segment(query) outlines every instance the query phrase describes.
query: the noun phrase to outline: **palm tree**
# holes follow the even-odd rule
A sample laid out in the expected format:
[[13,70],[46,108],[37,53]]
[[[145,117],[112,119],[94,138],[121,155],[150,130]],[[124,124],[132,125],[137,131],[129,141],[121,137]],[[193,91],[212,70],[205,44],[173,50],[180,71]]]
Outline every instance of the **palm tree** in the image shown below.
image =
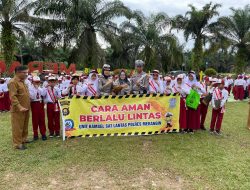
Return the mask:
[[191,10],[187,12],[186,12],[185,16],[179,15],[172,19],[172,27],[173,29],[182,30],[184,31],[184,36],[187,42],[189,40],[190,36],[195,40],[194,44],[193,53],[194,56],[193,61],[193,69],[197,71],[199,70],[201,63],[202,65],[203,55],[203,45],[204,45],[211,34],[211,31],[214,27],[215,23],[210,23],[211,19],[215,16],[219,15],[218,11],[216,10],[222,5],[218,4],[214,4],[214,5],[210,2],[210,3],[205,5],[201,10],[197,10],[197,8],[192,5],[189,5],[189,6]]
[[54,18],[59,18],[64,24],[63,28],[59,32],[68,34],[64,39],[74,45],[74,47],[70,58],[70,62],[75,62],[82,67],[94,67],[98,66],[103,60],[103,55],[104,53],[97,41],[97,34],[105,38],[106,33],[112,28],[115,30],[116,26],[111,20],[117,17],[122,16],[128,16],[130,12],[128,8],[123,5],[123,3],[117,0],[108,2],[103,0],[70,0],[48,1],[44,0],[35,12],[38,15],[53,15]]
[[250,53],[249,49],[250,39],[250,5],[246,5],[243,9],[237,9],[231,8],[232,14],[232,15],[225,17],[223,17],[219,18],[217,28],[220,33],[225,37],[230,40],[231,44],[235,47],[237,48],[236,63],[237,61],[236,69],[237,73],[243,72],[245,67],[247,63],[250,59]]
[[8,65],[9,67],[13,60],[13,56],[15,48],[16,42],[16,36],[24,36],[24,31],[28,28],[27,24],[29,21],[29,12],[33,6],[34,1],[33,3],[27,0],[0,0],[0,15],[1,37],[1,42],[3,47],[4,57],[7,67]]
[[130,34],[134,39],[135,46],[138,50],[138,57],[145,61],[146,65],[145,64],[146,70],[151,70],[156,68],[161,69],[167,70],[169,65],[174,64],[178,64],[182,63],[182,59],[183,57],[182,53],[182,49],[178,42],[177,38],[173,35],[165,32],[170,23],[169,17],[164,13],[159,13],[155,15],[152,15],[148,18],[144,16],[142,12],[136,10],[133,15],[134,21],[126,21],[122,23],[122,30]]

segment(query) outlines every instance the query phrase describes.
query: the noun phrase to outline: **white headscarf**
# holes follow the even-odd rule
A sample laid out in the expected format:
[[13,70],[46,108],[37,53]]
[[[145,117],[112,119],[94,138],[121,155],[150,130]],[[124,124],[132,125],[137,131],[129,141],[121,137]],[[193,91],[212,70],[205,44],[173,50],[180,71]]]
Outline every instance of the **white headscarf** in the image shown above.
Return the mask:
[[[98,81],[98,75],[96,73],[90,73],[84,84],[84,85],[86,89],[86,95],[88,96],[92,96],[93,94],[89,88],[88,89],[88,85],[93,84],[91,85],[93,89],[98,93],[96,94],[99,94]],[[97,75],[96,76],[96,78],[97,79],[93,80],[91,78],[93,74]]]
[[[192,73],[190,73],[190,74],[186,76],[185,80],[184,80],[187,85],[191,87],[194,85],[197,85],[197,82],[196,75]],[[191,74],[193,76],[193,80],[191,81],[190,81],[188,76]]]

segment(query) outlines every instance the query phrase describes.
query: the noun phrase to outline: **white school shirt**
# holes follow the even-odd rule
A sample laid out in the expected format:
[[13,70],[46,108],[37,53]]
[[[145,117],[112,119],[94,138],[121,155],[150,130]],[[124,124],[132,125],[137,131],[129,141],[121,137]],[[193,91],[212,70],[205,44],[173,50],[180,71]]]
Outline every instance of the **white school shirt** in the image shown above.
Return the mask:
[[246,82],[244,79],[236,79],[234,85],[237,86],[244,86]]
[[247,81],[247,86],[249,86],[250,84],[250,77]]
[[[51,88],[49,87],[45,88],[43,88],[42,95],[44,98],[44,102],[47,103],[54,103],[50,96],[50,95],[53,96],[52,93]],[[54,87],[53,90],[53,92],[57,100],[61,98],[61,94],[60,90],[56,87]]]
[[[152,79],[153,80],[149,80],[149,93],[153,93],[151,92],[156,93],[160,93],[161,95],[164,91],[163,86],[163,82],[160,80],[159,79],[156,83],[156,81]],[[158,81],[158,85],[157,83]]]
[[67,88],[68,87],[65,87],[62,83],[58,83],[56,86],[56,88],[58,88],[62,93],[63,90]]
[[6,81],[2,84],[0,84],[0,93],[4,92],[8,92],[9,91],[8,88]]
[[165,83],[164,88],[164,93],[167,94],[172,94],[173,90],[172,88],[174,87],[171,85],[171,82],[168,86],[167,83]]
[[44,81],[43,83],[43,87],[46,88],[48,84],[48,81]]
[[29,90],[30,98],[32,102],[39,101],[41,101],[43,99],[42,96],[43,92],[45,89],[40,87],[36,88],[33,84],[30,86],[29,85]]
[[87,96],[95,96],[100,94],[98,87],[98,85],[89,85],[93,83],[89,82],[88,83],[84,83],[82,89],[83,87],[83,94]]
[[185,98],[190,92],[191,88],[188,86],[183,82],[181,85],[177,84],[177,81],[173,86],[173,93],[178,93],[182,96],[181,97]]
[[72,95],[77,95],[75,94],[83,95],[83,88],[79,85],[75,85],[77,86],[74,86],[70,88],[66,87],[68,88],[66,88],[62,91],[62,95],[68,95],[70,91],[71,88]]
[[221,90],[217,87],[216,87],[213,92],[212,101],[212,107],[215,108],[215,102],[213,101],[220,99],[221,99],[221,108],[223,108],[222,112],[224,112],[225,106],[226,101],[227,103],[228,97],[228,91],[225,89]]

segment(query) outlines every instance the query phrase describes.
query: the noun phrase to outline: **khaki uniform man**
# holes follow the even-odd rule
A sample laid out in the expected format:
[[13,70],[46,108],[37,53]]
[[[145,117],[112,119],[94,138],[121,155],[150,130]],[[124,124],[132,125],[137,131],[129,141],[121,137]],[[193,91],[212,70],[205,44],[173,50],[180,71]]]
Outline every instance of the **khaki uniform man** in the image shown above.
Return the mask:
[[15,78],[11,79],[8,85],[11,103],[11,118],[12,132],[13,144],[16,149],[22,150],[26,149],[25,145],[23,144],[30,142],[27,140],[28,132],[29,115],[30,105],[30,99],[29,92],[28,88],[25,83],[25,80],[28,74],[28,72],[27,67],[23,66],[20,66],[15,69]]
[[110,65],[106,64],[103,65],[102,73],[102,77],[101,75],[98,81],[98,87],[101,95],[107,96],[112,94],[113,84],[113,80],[111,76],[110,75]]
[[143,71],[144,62],[141,60],[137,60],[135,61],[135,65],[137,72],[137,73],[132,76],[131,79],[131,92],[134,94],[146,94],[148,90],[149,86],[149,78],[147,74]]

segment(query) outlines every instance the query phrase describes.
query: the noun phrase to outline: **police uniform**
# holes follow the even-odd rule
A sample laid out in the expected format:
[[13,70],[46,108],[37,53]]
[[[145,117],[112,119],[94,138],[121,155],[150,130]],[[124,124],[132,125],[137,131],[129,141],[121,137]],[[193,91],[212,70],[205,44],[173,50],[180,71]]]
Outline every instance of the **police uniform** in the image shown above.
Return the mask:
[[[149,78],[145,72],[141,72],[141,73],[134,74],[131,78],[131,92],[134,94],[146,94],[148,90],[149,86]],[[138,66],[144,66],[144,62],[141,60],[137,60],[135,63],[136,68]]]
[[113,84],[113,80],[111,76],[104,76],[104,70],[109,70],[110,72],[110,65],[106,64],[104,64],[102,74],[102,76],[100,76],[98,82],[98,86],[100,93],[100,94],[105,96],[110,95],[112,94]]

